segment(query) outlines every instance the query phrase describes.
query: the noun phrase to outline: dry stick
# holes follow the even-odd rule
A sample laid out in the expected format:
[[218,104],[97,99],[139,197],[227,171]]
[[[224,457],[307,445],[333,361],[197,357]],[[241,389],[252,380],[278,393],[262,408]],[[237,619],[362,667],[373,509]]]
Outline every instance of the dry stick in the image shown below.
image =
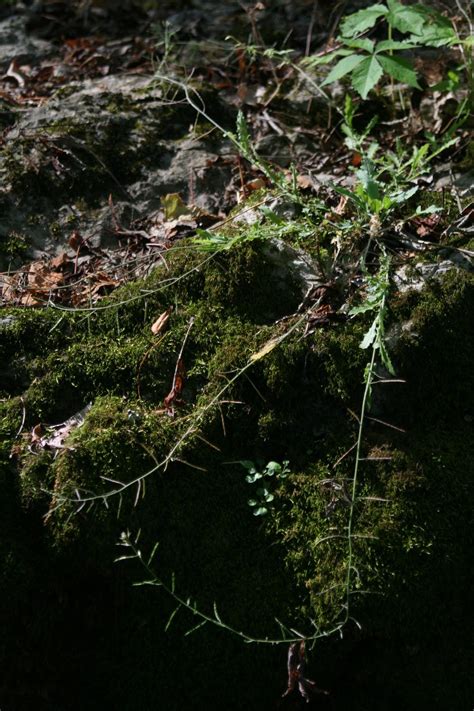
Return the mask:
[[[292,632],[294,636],[288,636],[273,639],[268,637],[260,638],[250,636],[244,632],[233,628],[223,622],[218,613],[216,605],[214,603],[214,617],[202,612],[190,598],[185,599],[176,593],[174,574],[169,585],[158,578],[151,567],[151,561],[156,551],[156,545],[147,561],[143,559],[141,552],[127,534],[122,534],[122,545],[131,548],[133,555],[119,557],[118,560],[130,558],[138,558],[151,579],[139,585],[150,585],[163,588],[166,593],[176,601],[177,607],[170,617],[167,627],[178,610],[184,608],[201,621],[185,634],[188,635],[206,623],[210,623],[227,631],[239,637],[247,643],[274,644],[298,642],[305,638],[301,633],[285,626],[276,619],[284,636],[288,632]],[[341,625],[337,625],[325,633],[318,630],[317,634],[305,639],[311,639],[325,637],[333,634],[341,629]]]
[[347,0],[342,0],[341,2],[337,3],[330,16],[330,20],[334,19],[329,33],[328,42],[332,41],[338,25],[347,5]]
[[144,298],[153,294],[158,293],[186,278],[191,274],[199,270],[216,255],[213,253],[197,265],[177,277],[169,278],[163,280],[158,288],[145,290],[142,293],[119,302],[115,302],[102,305],[98,305],[90,307],[66,307],[53,303],[49,304],[51,307],[61,311],[79,312],[84,311],[88,312],[92,311],[96,312],[110,309],[125,305]]
[[347,450],[341,455],[333,465],[333,469],[337,467],[356,447],[357,446],[357,442],[356,442]]
[[314,0],[311,17],[309,22],[306,40],[305,53],[305,57],[309,56],[311,49],[312,34],[316,18],[316,14],[318,5],[320,0]]
[[387,427],[406,434],[406,430],[387,422],[377,418],[373,417],[371,417],[367,415],[366,418],[370,420],[378,423],[383,425]]
[[372,353],[368,368],[360,413],[358,418],[359,426],[356,448],[355,461],[352,482],[351,500],[347,530],[348,551],[347,556],[347,568],[345,584],[346,597],[344,606],[345,612],[343,627],[350,618],[350,609],[349,602],[351,591],[353,564],[353,537],[354,515],[359,473],[359,466],[361,459],[361,452],[365,418],[368,407],[370,393],[374,376],[375,362],[377,348],[377,344],[375,341],[372,347]]

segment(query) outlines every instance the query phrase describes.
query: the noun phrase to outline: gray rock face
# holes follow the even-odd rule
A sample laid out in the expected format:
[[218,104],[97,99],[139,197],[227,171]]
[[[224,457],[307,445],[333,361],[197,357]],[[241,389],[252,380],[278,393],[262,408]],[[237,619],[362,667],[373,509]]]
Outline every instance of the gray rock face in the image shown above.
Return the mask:
[[43,58],[52,52],[52,45],[47,41],[28,35],[26,30],[24,17],[20,16],[12,16],[0,23],[0,71],[5,72],[12,60],[15,59],[21,62],[25,62],[34,58],[37,61]]
[[271,240],[265,245],[264,252],[266,257],[273,266],[275,271],[276,283],[280,283],[283,288],[289,277],[300,285],[302,297],[312,288],[321,284],[322,280],[321,275],[318,271],[310,256],[302,250],[296,249],[286,244],[281,240],[276,238]]
[[[13,234],[21,235],[28,247],[23,257],[28,260],[67,251],[71,232],[76,229],[93,248],[114,246],[118,240],[111,235],[113,223],[110,199],[112,195],[114,216],[126,230],[134,220],[143,219],[160,208],[160,198],[168,193],[180,193],[183,198],[210,212],[219,212],[233,165],[219,160],[219,154],[227,147],[220,135],[202,139],[192,137],[192,124],[196,113],[182,100],[168,99],[165,86],[150,87],[150,78],[136,75],[119,75],[79,82],[69,82],[65,92],[59,92],[44,104],[27,108],[5,134],[5,147],[0,157],[0,171],[3,176],[1,237],[6,240]],[[2,269],[9,266],[4,258]]]
[[470,257],[459,252],[452,252],[448,258],[437,262],[419,262],[413,265],[405,265],[396,270],[393,277],[394,282],[398,290],[403,293],[413,290],[419,292],[424,289],[428,280],[435,280],[439,281],[449,272],[453,270],[461,270],[472,271],[474,267]]

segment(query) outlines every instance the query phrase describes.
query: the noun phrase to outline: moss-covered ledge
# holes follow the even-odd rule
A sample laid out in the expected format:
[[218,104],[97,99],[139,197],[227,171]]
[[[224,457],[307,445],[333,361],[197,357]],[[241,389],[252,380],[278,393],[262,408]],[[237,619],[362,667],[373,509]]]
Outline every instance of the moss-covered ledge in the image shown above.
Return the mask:
[[[157,571],[168,581],[174,571],[178,587],[209,611],[215,601],[228,624],[257,636],[275,634],[275,617],[306,630],[310,616],[324,629],[337,619],[347,554],[344,538],[321,540],[345,529],[347,513],[343,481],[351,476],[350,457],[341,458],[354,442],[366,354],[358,347],[366,325],[356,319],[344,319],[303,338],[301,328],[231,382],[263,344],[293,325],[301,294],[292,280],[278,292],[261,242],[253,241],[210,259],[182,247],[146,280],[122,287],[91,312],[9,310],[0,330],[4,383],[0,407],[5,571],[1,583],[6,595],[18,588],[26,605],[36,589],[45,608],[58,605],[65,623],[74,619],[75,594],[63,577],[65,569],[86,600],[80,614],[104,615],[104,635],[112,624],[121,643],[131,640],[116,671],[121,677],[128,664],[154,698],[166,699],[167,708],[192,707],[193,687],[212,664],[221,676],[208,701],[230,682],[225,656],[232,650],[232,674],[246,681],[234,708],[256,708],[277,696],[281,679],[269,665],[257,695],[251,690],[256,661],[280,658],[281,652],[242,646],[209,628],[198,642],[180,634],[194,624],[183,612],[177,616],[175,632],[162,633],[173,604],[157,587],[135,592],[127,586],[145,575],[138,565],[111,566],[121,530],[142,531],[141,545],[147,551],[159,540]],[[341,709],[347,694],[360,699],[371,686],[374,700],[405,683],[423,708],[418,675],[423,677],[423,693],[433,699],[464,701],[456,696],[459,677],[467,673],[464,616],[468,602],[467,563],[473,541],[465,501],[472,497],[471,461],[464,445],[468,430],[469,342],[468,314],[472,304],[473,276],[454,270],[439,283],[430,284],[420,293],[392,297],[392,326],[405,324],[390,346],[398,375],[406,379],[375,399],[371,415],[405,430],[406,434],[369,419],[364,443],[365,457],[356,512],[355,566],[358,572],[352,612],[363,630],[349,629],[344,643],[323,642],[321,667]],[[275,499],[264,521],[253,516],[247,500],[252,492],[237,461],[290,461],[291,475],[275,489]],[[30,430],[41,423],[45,429],[73,415],[91,402],[83,424],[72,430],[59,451],[34,443]],[[88,624],[79,635],[78,656],[96,683],[106,669],[113,639],[106,636],[99,644],[102,657],[93,672],[84,650]],[[184,386],[172,417],[163,403],[172,386],[178,356],[183,345]],[[410,658],[405,679],[376,675],[399,656]],[[47,665],[62,664],[57,651],[65,648],[69,636],[57,633],[46,650]],[[25,658],[34,658],[36,637],[47,634],[50,617],[46,612],[43,629],[26,630]],[[188,680],[177,699],[168,678],[179,658]],[[442,673],[429,649],[443,643],[452,660]],[[12,645],[21,616],[20,610],[4,623],[6,645]],[[135,484],[113,497],[114,481],[127,483],[153,470],[140,491]],[[173,307],[166,331],[153,336],[150,326],[168,307]],[[134,665],[133,651],[143,643],[151,655],[141,672]],[[33,672],[26,682],[31,693],[37,693],[42,681]],[[364,649],[371,664],[350,663]],[[338,673],[346,674],[345,691],[338,691]],[[97,496],[96,502],[75,503],[76,489],[81,499]],[[86,585],[96,590],[96,601],[87,599]],[[118,684],[127,698],[127,684],[123,678]]]

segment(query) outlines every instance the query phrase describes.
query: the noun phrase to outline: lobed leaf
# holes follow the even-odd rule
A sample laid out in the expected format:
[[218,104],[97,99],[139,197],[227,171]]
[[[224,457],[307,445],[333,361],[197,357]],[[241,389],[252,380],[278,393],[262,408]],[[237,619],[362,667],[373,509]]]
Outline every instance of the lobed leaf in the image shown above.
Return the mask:
[[365,334],[361,343],[359,347],[362,349],[366,349],[370,347],[375,341],[377,337],[378,325],[378,318],[376,318],[371,325],[369,329]]
[[315,55],[303,58],[301,60],[300,64],[307,67],[312,68],[332,62],[336,57],[341,56],[347,56],[352,54],[351,50],[342,48],[326,54],[320,55]]

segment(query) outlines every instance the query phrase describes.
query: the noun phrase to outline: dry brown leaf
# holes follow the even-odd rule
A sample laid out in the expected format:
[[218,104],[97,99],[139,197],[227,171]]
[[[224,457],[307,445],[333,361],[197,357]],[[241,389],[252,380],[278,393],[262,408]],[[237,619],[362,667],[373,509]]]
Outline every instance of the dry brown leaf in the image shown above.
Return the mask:
[[262,189],[266,187],[266,180],[263,178],[259,177],[245,183],[244,188],[245,190],[250,191],[254,191]]
[[151,330],[154,335],[158,335],[162,331],[163,331],[166,326],[170,316],[171,308],[166,309],[152,325]]
[[178,361],[171,391],[169,393],[163,400],[167,413],[174,416],[174,405],[179,405],[183,404],[181,397],[182,391],[184,386],[185,376],[186,375],[185,370],[184,363],[181,356]]
[[302,174],[298,174],[297,179],[297,183],[299,187],[303,190],[313,189],[314,185],[312,178],[308,175]]
[[25,86],[25,79],[20,70],[17,60],[13,59],[9,66],[5,75],[3,76],[13,79],[18,83],[19,87],[24,88]]
[[32,444],[39,443],[44,433],[44,429],[41,423],[39,423],[32,428],[31,435],[31,440]]
[[16,283],[17,279],[13,276],[2,276],[2,298],[7,302],[14,301],[16,298]]
[[28,269],[28,277],[27,275],[28,288],[32,289],[35,292],[47,292],[61,285],[64,281],[64,275],[60,272],[50,271],[48,265],[42,262],[33,262]]
[[52,259],[51,258],[50,264],[53,269],[59,269],[64,266],[69,262],[69,259],[66,253],[67,252],[62,252],[62,253]]
[[338,205],[334,208],[333,213],[342,216],[345,214],[348,201],[348,197],[344,195],[343,194],[340,198]]

